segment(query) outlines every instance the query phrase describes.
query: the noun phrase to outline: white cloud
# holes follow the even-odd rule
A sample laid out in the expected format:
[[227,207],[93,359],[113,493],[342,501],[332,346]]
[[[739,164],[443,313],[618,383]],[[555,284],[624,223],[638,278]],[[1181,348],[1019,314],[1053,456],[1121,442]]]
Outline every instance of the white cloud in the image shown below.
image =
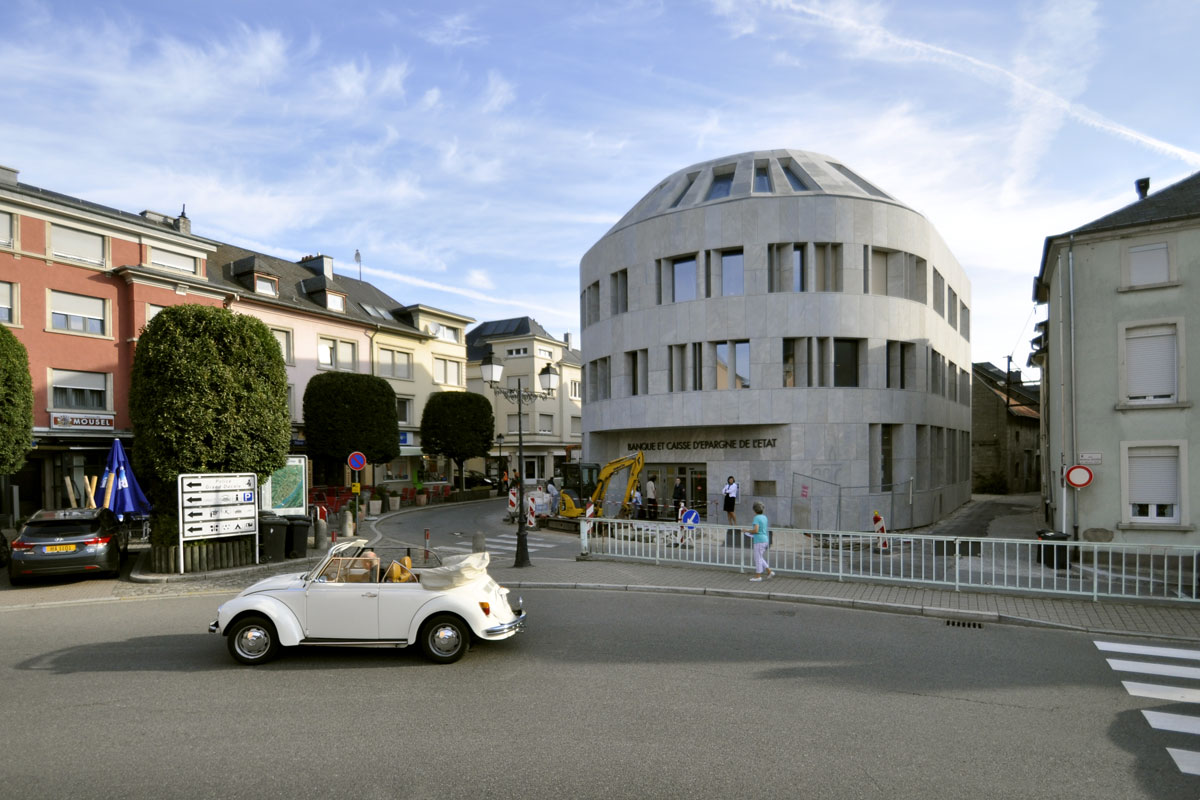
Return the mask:
[[483,113],[494,113],[502,110],[513,102],[516,96],[514,86],[506,80],[497,72],[493,70],[488,72],[488,81],[481,109]]
[[428,111],[438,107],[441,101],[441,89],[434,87],[425,91],[418,105],[418,110],[423,111]]
[[486,37],[476,32],[476,28],[471,23],[470,15],[464,13],[460,13],[441,19],[435,28],[428,29],[421,34],[422,38],[434,45],[445,47],[459,47],[470,44],[478,44],[486,42]]
[[483,270],[479,269],[473,269],[468,271],[466,278],[467,285],[475,289],[492,289],[496,287],[491,276]]

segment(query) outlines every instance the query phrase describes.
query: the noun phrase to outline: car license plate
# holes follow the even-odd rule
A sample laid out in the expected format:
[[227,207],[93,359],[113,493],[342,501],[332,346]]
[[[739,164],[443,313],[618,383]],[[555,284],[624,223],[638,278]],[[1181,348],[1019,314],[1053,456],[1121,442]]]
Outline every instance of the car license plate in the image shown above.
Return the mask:
[[74,552],[77,546],[73,544],[62,544],[60,545],[51,545],[45,546],[43,552],[47,553],[62,552]]

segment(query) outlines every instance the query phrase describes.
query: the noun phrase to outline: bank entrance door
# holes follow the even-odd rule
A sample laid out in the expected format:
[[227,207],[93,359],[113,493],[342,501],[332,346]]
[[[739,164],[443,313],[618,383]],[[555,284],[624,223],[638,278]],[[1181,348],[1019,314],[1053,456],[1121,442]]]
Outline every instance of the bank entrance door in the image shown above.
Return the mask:
[[702,519],[707,518],[708,509],[707,498],[707,470],[703,467],[687,467],[688,502],[690,507],[698,511]]

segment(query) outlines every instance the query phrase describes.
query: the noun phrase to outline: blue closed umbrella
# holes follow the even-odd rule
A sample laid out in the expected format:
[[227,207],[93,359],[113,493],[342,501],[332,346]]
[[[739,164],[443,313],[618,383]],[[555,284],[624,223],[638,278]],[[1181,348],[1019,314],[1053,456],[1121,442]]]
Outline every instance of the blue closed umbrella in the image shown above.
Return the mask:
[[121,521],[126,514],[148,514],[152,507],[139,487],[119,438],[114,440],[107,461],[104,473],[95,493],[94,500],[98,507],[106,507],[113,511]]

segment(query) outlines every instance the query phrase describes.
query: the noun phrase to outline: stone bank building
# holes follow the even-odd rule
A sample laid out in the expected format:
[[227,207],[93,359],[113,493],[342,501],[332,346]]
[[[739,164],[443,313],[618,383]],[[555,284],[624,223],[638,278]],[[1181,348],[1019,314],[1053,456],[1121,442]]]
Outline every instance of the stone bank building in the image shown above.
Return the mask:
[[681,169],[662,180],[586,253],[581,263],[584,458],[602,463],[641,448],[661,499],[669,498],[675,477],[683,480],[689,504],[717,520],[722,488],[731,474],[742,487],[739,521],[750,521],[749,502],[762,500],[774,525],[821,529],[869,529],[872,510],[879,509],[894,529],[935,522],[969,499],[971,480],[970,282],[930,222],[834,158],[800,150],[769,150],[727,156]]

